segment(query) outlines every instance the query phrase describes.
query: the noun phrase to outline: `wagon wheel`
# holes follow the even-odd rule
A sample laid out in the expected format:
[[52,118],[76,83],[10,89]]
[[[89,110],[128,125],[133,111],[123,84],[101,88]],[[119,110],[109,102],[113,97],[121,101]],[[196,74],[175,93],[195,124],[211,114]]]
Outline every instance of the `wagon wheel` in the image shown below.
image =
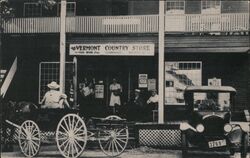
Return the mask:
[[57,127],[56,134],[56,138],[57,146],[61,154],[65,157],[69,158],[74,157],[72,158],[79,157],[84,150],[87,142],[87,130],[86,126],[84,122],[78,115],[74,114],[67,114],[61,119]]
[[[125,149],[127,145],[128,141],[129,134],[127,126],[122,126],[122,127],[111,129],[104,129],[99,131],[98,139],[101,150],[102,148],[103,153],[109,156],[113,156],[114,157],[120,155]],[[112,115],[105,118],[107,120],[121,120],[121,118],[117,116],[113,115]]]
[[40,130],[36,123],[34,121],[28,120],[24,122],[23,122],[20,128],[18,136],[19,146],[20,147],[23,154],[27,157],[33,157],[37,155],[39,151],[40,147],[40,142],[41,144],[40,137]]

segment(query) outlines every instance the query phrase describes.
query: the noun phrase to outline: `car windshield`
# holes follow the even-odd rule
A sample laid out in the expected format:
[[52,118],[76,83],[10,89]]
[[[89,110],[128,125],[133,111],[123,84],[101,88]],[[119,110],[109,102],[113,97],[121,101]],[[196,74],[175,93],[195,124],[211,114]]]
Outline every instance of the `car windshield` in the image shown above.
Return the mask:
[[194,107],[196,110],[203,111],[228,111],[230,106],[230,93],[226,93],[212,92],[200,93],[200,92],[198,93],[194,93]]

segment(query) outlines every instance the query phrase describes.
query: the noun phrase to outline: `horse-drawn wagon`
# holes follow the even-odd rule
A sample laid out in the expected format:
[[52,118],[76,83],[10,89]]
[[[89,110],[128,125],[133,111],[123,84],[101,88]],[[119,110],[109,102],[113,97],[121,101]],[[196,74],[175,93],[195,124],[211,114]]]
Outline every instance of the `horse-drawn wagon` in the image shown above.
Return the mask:
[[88,141],[98,141],[100,147],[104,154],[114,157],[122,154],[125,149],[127,145],[129,136],[127,124],[126,120],[114,115],[105,118],[101,118],[93,117],[88,120],[86,120],[82,117],[78,115],[78,110],[74,109],[34,109],[29,112],[23,113],[17,113],[16,116],[22,115],[21,119],[15,119],[16,121],[5,120],[9,124],[19,129],[18,130],[18,143],[22,153],[28,157],[32,157],[36,156],[39,152],[40,147],[43,142],[41,138],[41,131],[55,131],[55,139],[58,149],[62,156],[70,158],[76,157],[80,157],[85,148]]

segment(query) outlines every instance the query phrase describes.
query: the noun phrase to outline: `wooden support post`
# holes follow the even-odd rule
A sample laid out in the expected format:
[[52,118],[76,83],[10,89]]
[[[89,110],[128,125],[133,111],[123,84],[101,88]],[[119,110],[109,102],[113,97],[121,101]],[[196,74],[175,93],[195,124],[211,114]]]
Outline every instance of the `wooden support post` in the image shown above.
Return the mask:
[[164,92],[165,86],[165,76],[164,51],[164,47],[165,26],[165,22],[164,9],[165,1],[161,0],[159,2],[159,33],[158,38],[159,42],[158,47],[159,52],[158,53],[158,87],[159,93],[158,112],[158,123],[164,123],[164,104],[165,96]]
[[77,104],[77,88],[78,90],[77,77],[78,71],[77,70],[78,66],[77,68],[77,57],[75,57],[73,58],[74,68],[74,74],[73,78],[74,92],[74,104],[75,108]]
[[60,92],[65,93],[65,69],[66,47],[66,7],[67,1],[65,0],[61,0],[61,4],[60,21],[60,73],[59,77],[60,87]]

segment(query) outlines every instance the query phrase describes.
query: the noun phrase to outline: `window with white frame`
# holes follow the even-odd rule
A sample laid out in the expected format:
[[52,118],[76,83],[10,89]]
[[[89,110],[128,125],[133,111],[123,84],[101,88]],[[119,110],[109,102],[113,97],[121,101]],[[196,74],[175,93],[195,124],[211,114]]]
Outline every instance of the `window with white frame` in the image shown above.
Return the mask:
[[166,7],[166,13],[169,14],[184,14],[185,8],[185,1],[183,0],[174,0],[170,1],[166,1],[165,3]]
[[200,11],[204,14],[219,14],[221,11],[221,1],[219,0],[202,0],[202,11]]
[[24,3],[24,9],[23,13],[25,17],[37,17],[42,16],[42,5],[38,3]]
[[[75,16],[76,12],[76,2],[67,2],[67,6],[66,11],[67,11],[66,16]],[[60,12],[61,6],[60,4],[62,3],[58,3],[58,16],[60,16]]]

